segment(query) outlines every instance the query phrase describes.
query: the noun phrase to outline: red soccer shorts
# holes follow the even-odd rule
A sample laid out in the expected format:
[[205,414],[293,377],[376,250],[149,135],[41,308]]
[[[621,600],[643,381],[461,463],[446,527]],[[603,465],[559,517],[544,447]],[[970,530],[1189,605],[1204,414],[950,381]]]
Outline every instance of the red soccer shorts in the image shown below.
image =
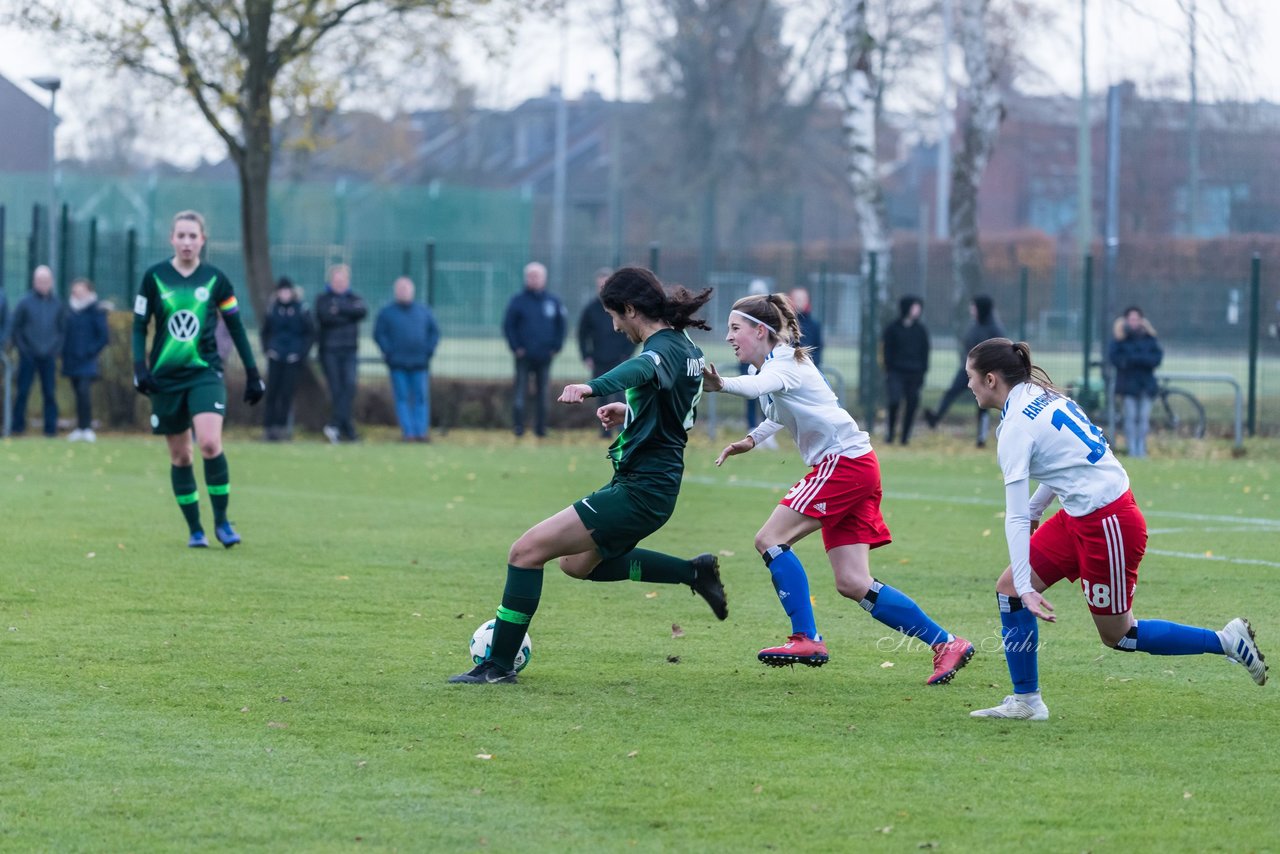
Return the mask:
[[844,545],[865,544],[875,549],[891,542],[891,534],[880,512],[882,490],[878,461],[873,451],[856,458],[836,454],[822,460],[783,497],[780,504],[821,522],[824,545],[827,551]]
[[1089,609],[1096,614],[1120,614],[1130,611],[1137,582],[1139,565],[1145,551],[1147,532],[1145,521],[1129,490],[1124,495],[1104,507],[1082,517],[1072,517],[1061,509],[1032,534],[1030,546],[1030,560],[1033,571],[1049,586],[1064,578],[1073,582],[1079,579]]

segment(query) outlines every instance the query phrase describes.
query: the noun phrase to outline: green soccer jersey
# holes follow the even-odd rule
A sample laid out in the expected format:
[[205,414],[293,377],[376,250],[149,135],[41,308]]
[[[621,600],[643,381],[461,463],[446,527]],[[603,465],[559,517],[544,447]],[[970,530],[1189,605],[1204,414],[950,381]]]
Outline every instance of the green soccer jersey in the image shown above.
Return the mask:
[[[217,350],[216,333],[218,313],[231,317],[238,312],[237,300],[229,279],[217,268],[202,262],[188,277],[180,274],[168,260],[149,268],[144,275],[134,309],[135,343],[140,330],[144,340],[148,324],[154,317],[155,326],[148,367],[163,390],[183,387],[207,371],[222,371],[222,362]],[[135,345],[135,361],[143,355]]]
[[702,394],[702,372],[705,361],[702,351],[684,332],[664,328],[650,336],[638,355],[589,383],[593,396],[605,396],[625,389],[627,411],[622,431],[610,447],[608,452],[618,476],[633,475],[665,483],[667,487],[678,490],[683,470],[683,452],[696,418],[696,409]]

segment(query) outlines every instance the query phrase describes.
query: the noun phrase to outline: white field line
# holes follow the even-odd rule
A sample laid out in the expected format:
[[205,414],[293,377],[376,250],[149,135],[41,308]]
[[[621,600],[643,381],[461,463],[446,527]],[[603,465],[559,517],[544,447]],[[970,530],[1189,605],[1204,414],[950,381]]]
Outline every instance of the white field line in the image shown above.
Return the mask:
[[[1197,527],[1158,529],[1149,533],[1184,531],[1206,532],[1222,530],[1251,532],[1280,531],[1280,519],[1199,514],[1174,511],[1144,511],[1144,516],[1160,517],[1185,521],[1222,523],[1233,526],[1225,529]],[[998,507],[996,502],[981,496],[937,495],[909,492],[885,491],[886,500],[920,501],[933,503]],[[749,479],[722,479],[699,475],[685,475],[684,482],[705,485],[765,489],[783,494],[795,481],[780,483]],[[1147,554],[1185,559],[1280,568],[1280,562],[1245,558],[1147,548]]]

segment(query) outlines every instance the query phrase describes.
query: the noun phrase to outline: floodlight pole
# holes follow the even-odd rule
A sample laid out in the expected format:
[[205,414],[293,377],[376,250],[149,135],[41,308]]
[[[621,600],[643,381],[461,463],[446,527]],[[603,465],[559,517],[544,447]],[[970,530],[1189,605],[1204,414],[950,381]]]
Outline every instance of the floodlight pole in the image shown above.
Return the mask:
[[51,267],[55,264],[54,256],[55,238],[56,182],[55,174],[56,168],[56,150],[55,145],[56,123],[56,95],[61,86],[61,80],[57,77],[38,77],[30,79],[33,84],[50,93],[50,100],[48,122],[48,159],[47,238],[47,262]]

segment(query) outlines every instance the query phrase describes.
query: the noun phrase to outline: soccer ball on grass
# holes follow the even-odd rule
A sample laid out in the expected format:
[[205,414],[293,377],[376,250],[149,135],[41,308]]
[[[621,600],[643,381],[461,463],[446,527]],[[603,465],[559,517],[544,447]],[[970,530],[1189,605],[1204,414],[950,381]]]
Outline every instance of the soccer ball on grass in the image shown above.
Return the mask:
[[[496,620],[490,620],[477,627],[470,640],[469,649],[473,663],[479,665],[489,658]],[[517,672],[524,670],[531,656],[531,640],[527,632],[514,659],[514,667]]]

